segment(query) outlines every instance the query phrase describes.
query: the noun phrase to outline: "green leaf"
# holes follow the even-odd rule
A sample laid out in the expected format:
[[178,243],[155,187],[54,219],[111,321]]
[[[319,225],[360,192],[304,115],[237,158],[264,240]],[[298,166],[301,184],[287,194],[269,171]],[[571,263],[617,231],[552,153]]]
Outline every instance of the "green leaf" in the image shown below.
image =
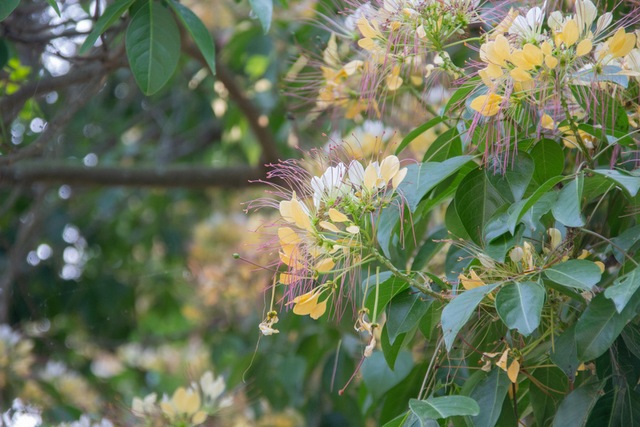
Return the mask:
[[513,234],[517,225],[526,213],[550,190],[565,178],[561,176],[554,176],[546,181],[535,190],[529,197],[514,204],[509,209],[509,222],[508,220],[509,231]]
[[534,173],[534,179],[541,184],[557,176],[562,174],[564,167],[564,160],[565,158],[562,147],[555,141],[548,139],[543,139],[532,148],[530,154],[535,166]]
[[429,147],[423,157],[423,161],[428,162],[434,162],[443,161],[463,154],[462,143],[458,130],[454,127],[453,127],[438,135]]
[[389,303],[387,307],[387,318],[386,327],[388,331],[390,342],[393,343],[399,335],[417,327],[420,320],[427,311],[434,299],[423,299],[420,294],[409,289],[394,297]]
[[59,17],[61,17],[61,13],[58,5],[56,1],[54,0],[46,0],[48,4],[52,7]]
[[473,156],[460,156],[452,158],[440,163],[432,162],[409,165],[407,174],[405,178],[398,188],[398,192],[404,196],[411,212],[415,211],[420,201],[426,194],[473,159]]
[[608,179],[613,181],[627,191],[631,197],[635,197],[640,189],[640,176],[634,176],[624,172],[616,170],[604,169],[597,169],[592,171],[603,176]]
[[94,25],[94,27],[85,40],[79,50],[79,54],[84,54],[88,52],[91,47],[93,47],[99,36],[105,32],[110,27],[126,12],[129,7],[135,0],[119,0],[105,8],[104,11]]
[[[369,311],[370,317],[375,312],[379,314],[381,313],[392,298],[401,292],[409,288],[409,284],[405,281],[394,276],[389,272],[381,272],[376,280],[375,274],[364,280],[362,286],[363,292],[367,291],[365,299],[365,306]],[[379,283],[378,288],[379,288],[377,297],[378,299],[377,310],[375,306],[376,296],[376,282]]]
[[177,66],[180,52],[180,36],[178,28],[170,12],[155,1],[150,1],[139,9],[131,21],[126,34],[126,49],[132,72],[137,83],[145,95],[152,95],[161,89],[168,81],[173,74]]
[[552,211],[553,214],[556,219],[567,227],[580,227],[586,225],[581,213],[581,203],[583,187],[583,174],[578,174],[575,179],[568,184],[560,191],[557,203],[553,206]]
[[622,251],[627,252],[631,250],[640,240],[640,224],[635,226],[627,229],[623,232],[614,238],[612,240],[615,246],[612,245],[613,254],[616,259],[620,264],[624,264],[627,259],[625,255]]
[[534,371],[532,375],[538,383],[531,382],[529,388],[531,406],[533,410],[534,418],[538,427],[547,427],[552,423],[558,404],[564,397],[564,393],[568,388],[568,383],[567,379],[558,368],[550,367],[552,368],[539,368]]
[[445,119],[442,117],[436,117],[419,126],[407,134],[403,139],[398,147],[395,152],[396,155],[400,154],[404,149],[410,143],[419,136],[431,128],[442,122]]
[[501,319],[509,329],[517,329],[522,335],[527,336],[537,329],[540,322],[540,318],[546,294],[544,287],[537,283],[533,282],[525,282],[521,283],[508,284],[502,287],[496,296],[495,301],[496,309]]
[[379,352],[375,352],[362,363],[361,371],[363,380],[367,388],[376,399],[384,395],[387,391],[407,377],[413,366],[413,360],[411,355],[408,351],[403,351],[398,355],[394,371],[388,366],[383,354]]
[[602,394],[604,382],[591,382],[583,385],[572,392],[561,402],[553,422],[553,427],[583,427],[587,422],[589,415],[595,404]]
[[174,0],[170,0],[168,4],[174,11],[197,45],[213,75],[216,73],[215,64],[215,46],[212,37],[208,30],[199,18],[188,8],[179,3]]
[[534,174],[535,165],[530,155],[523,152],[519,152],[513,161],[513,168],[508,168],[505,174],[505,178],[510,188],[515,201],[520,201],[524,195]]
[[554,265],[543,272],[549,279],[561,285],[588,291],[591,291],[594,285],[598,284],[601,278],[601,272],[599,268],[594,262],[586,260],[579,260],[575,259]]
[[466,324],[478,305],[487,294],[497,288],[500,284],[491,284],[472,289],[464,292],[458,295],[447,304],[442,313],[441,321],[443,332],[443,337],[447,351],[450,351],[460,329]]
[[420,420],[431,419],[444,419],[455,416],[479,415],[480,408],[475,400],[466,396],[443,396],[441,397],[432,397],[425,400],[410,399],[409,406],[411,410]]
[[478,404],[480,408],[480,414],[471,418],[474,427],[494,427],[500,415],[505,398],[510,387],[511,383],[505,372],[495,367],[485,378],[474,387],[470,393],[470,397],[474,399]]
[[382,329],[380,336],[380,345],[385,359],[388,365],[392,370],[395,369],[395,364],[398,355],[403,346],[404,341],[407,335],[406,333],[399,334],[393,342],[390,340],[388,330],[387,324],[385,324]]
[[552,362],[562,370],[572,383],[575,379],[575,375],[580,363],[577,356],[576,340],[575,335],[575,323],[568,328],[554,340],[554,348],[550,355]]
[[436,240],[446,239],[448,235],[446,227],[438,227],[429,234],[415,256],[411,268],[414,271],[419,271],[441,250],[445,243]]
[[258,18],[265,33],[267,33],[270,27],[272,18],[273,6],[273,0],[249,0],[253,12]]
[[505,203],[504,199],[491,183],[487,177],[485,171],[481,169],[476,169],[465,176],[458,188],[455,195],[455,208],[462,223],[467,232],[476,243],[483,246],[484,234],[484,227],[493,214]]
[[0,2],[0,21],[1,21],[8,17],[16,8],[19,4],[21,0],[4,0]]
[[627,304],[640,286],[640,267],[638,267],[622,277],[618,277],[614,282],[612,286],[608,287],[605,291],[605,296],[614,302],[616,309],[619,313],[623,311]]
[[625,326],[636,314],[636,309],[639,293],[635,293],[633,302],[627,305],[621,313],[618,313],[614,304],[611,300],[607,299],[603,294],[599,294],[594,297],[576,323],[575,335],[576,339],[577,355],[578,359],[582,362],[595,359],[608,350],[620,334]]
[[465,105],[464,101],[469,95],[472,91],[478,87],[477,84],[480,80],[479,78],[475,77],[468,80],[463,84],[452,94],[447,103],[444,110],[444,115],[452,108],[456,107],[456,105],[463,106]]

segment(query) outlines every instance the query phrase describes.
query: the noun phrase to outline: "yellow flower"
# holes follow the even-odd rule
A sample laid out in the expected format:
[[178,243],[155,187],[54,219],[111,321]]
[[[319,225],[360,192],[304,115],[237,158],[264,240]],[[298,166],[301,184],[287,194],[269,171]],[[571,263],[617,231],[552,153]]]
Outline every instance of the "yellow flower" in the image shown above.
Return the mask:
[[572,19],[570,19],[565,22],[561,32],[557,36],[559,40],[564,43],[566,47],[570,47],[574,45],[577,41],[579,37],[579,29],[577,23]]
[[470,270],[470,278],[468,278],[462,274],[459,275],[459,280],[462,285],[466,290],[470,290],[485,285],[485,284],[475,272],[474,270]]
[[636,35],[632,33],[627,34],[623,28],[619,28],[614,35],[605,42],[606,46],[600,54],[600,59],[606,55],[609,55],[611,59],[622,57],[630,53],[635,46],[636,42]]
[[486,117],[490,117],[495,115],[499,112],[503,97],[499,95],[493,93],[488,95],[481,95],[477,97],[471,102],[470,107],[482,115]]
[[183,387],[179,387],[174,393],[171,400],[164,400],[161,404],[161,408],[163,412],[169,419],[173,420],[184,416],[188,417],[193,425],[200,424],[206,420],[207,414],[203,411],[199,411],[201,404],[200,394],[192,389],[186,389]]
[[310,318],[317,319],[325,313],[328,299],[321,302],[318,301],[323,291],[319,288],[313,290],[297,297],[292,302],[294,305],[293,310],[294,314],[301,315],[310,315]]
[[550,116],[546,113],[542,115],[540,122],[540,126],[545,129],[549,130],[553,130],[555,125],[554,121],[551,116]]
[[506,372],[509,378],[512,383],[516,383],[520,368],[520,364],[518,360],[514,359],[511,364],[507,367],[508,356],[509,354],[509,349],[507,348],[502,354],[499,360],[495,365]]
[[403,80],[399,75],[400,71],[400,66],[396,65],[393,68],[390,74],[385,79],[386,84],[389,91],[394,91],[401,87]]
[[313,232],[314,230],[311,221],[309,212],[306,206],[297,199],[294,191],[291,201],[281,201],[279,206],[281,215],[285,221],[292,223],[301,228]]
[[593,47],[592,43],[590,39],[584,39],[577,45],[576,50],[576,56],[580,57],[590,53]]

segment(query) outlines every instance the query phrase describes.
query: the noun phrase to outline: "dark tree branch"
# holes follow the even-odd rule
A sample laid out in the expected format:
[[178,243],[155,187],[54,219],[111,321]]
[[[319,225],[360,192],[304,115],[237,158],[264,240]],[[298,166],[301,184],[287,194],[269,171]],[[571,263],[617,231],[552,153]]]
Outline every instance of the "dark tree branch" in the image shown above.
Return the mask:
[[164,187],[202,188],[211,187],[238,188],[248,186],[250,181],[265,179],[266,169],[246,166],[219,168],[187,166],[133,168],[115,167],[88,167],[54,163],[42,161],[24,161],[17,164],[6,166],[0,166],[0,186],[13,186],[17,184],[27,184],[39,182],[45,182],[49,184],[67,184],[77,186],[116,186],[139,187]]
[[[279,157],[276,141],[271,131],[268,127],[260,125],[260,112],[255,106],[245,95],[236,82],[232,73],[217,57],[216,60],[216,78],[223,83],[229,93],[229,96],[243,113],[251,129],[262,149],[263,154],[261,159],[263,163],[278,163]],[[195,45],[190,43],[183,43],[183,51],[193,58],[198,60],[206,67],[206,63],[201,53]]]

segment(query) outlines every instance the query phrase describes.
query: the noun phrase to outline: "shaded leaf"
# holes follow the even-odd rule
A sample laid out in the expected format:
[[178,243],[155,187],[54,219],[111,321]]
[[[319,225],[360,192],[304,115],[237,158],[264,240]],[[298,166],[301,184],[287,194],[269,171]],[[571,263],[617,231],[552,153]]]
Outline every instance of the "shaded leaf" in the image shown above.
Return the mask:
[[597,169],[592,171],[597,173],[614,182],[623,188],[628,192],[631,197],[635,197],[640,189],[640,176],[634,176],[622,171],[607,169]]
[[575,379],[575,374],[580,364],[577,355],[575,332],[576,325],[574,324],[568,328],[554,340],[554,347],[550,355],[552,362],[562,370],[572,383]]
[[614,282],[612,286],[608,287],[605,291],[605,296],[613,301],[619,314],[626,306],[640,286],[640,267],[638,267],[622,277],[618,277]]
[[423,161],[428,162],[434,162],[443,161],[463,154],[462,143],[458,130],[454,127],[453,127],[438,135],[429,147],[423,157]]
[[434,118],[433,118],[419,126],[414,129],[405,136],[399,145],[395,152],[396,155],[400,154],[408,144],[428,130],[433,127],[442,122],[443,122],[444,118],[439,116]]
[[583,174],[578,174],[576,178],[564,187],[560,192],[557,202],[552,208],[552,212],[556,220],[568,227],[580,227],[586,225],[581,213],[581,205],[583,186]]
[[158,3],[150,1],[138,10],[129,25],[126,35],[126,49],[133,75],[138,85],[146,95],[154,94],[162,88],[173,74],[177,66],[180,52],[180,36],[178,28],[170,12]]
[[8,17],[19,4],[21,0],[3,0],[0,4],[0,21],[4,20],[7,16]]
[[523,152],[519,152],[513,161],[513,168],[508,168],[504,175],[515,201],[520,201],[524,195],[534,174],[535,165],[530,155]]
[[273,0],[249,0],[253,13],[257,16],[265,33],[267,33],[270,27],[272,18],[273,8]]
[[472,289],[464,292],[458,295],[446,305],[442,313],[441,321],[443,332],[443,336],[447,351],[450,351],[459,331],[467,322],[484,296],[499,286],[499,284],[491,284]]
[[511,385],[511,382],[505,373],[500,369],[494,368],[484,379],[474,387],[469,396],[474,399],[478,404],[480,408],[480,413],[476,416],[471,417],[474,427],[494,427],[502,410],[503,402]]
[[[394,276],[393,276],[391,272],[381,272],[376,279],[375,274],[364,280],[362,286],[363,292],[366,292],[365,303],[365,307],[368,309],[371,316],[375,313],[381,313],[393,297],[403,291],[409,288],[409,284],[405,281]],[[375,305],[376,299],[376,283],[378,283],[378,293],[377,298],[378,300],[377,309]]]
[[561,146],[555,141],[548,139],[541,139],[531,150],[530,155],[534,163],[535,168],[533,178],[540,184],[544,183],[549,180],[557,176],[562,174],[564,167],[564,159],[565,157]]
[[403,333],[398,335],[393,339],[396,341],[391,341],[389,337],[388,328],[386,323],[381,330],[380,337],[380,344],[383,354],[388,365],[392,370],[395,369],[395,364],[398,355],[402,347],[407,334]]
[[402,333],[407,332],[417,326],[421,318],[427,311],[430,305],[434,300],[430,298],[426,299],[419,293],[408,290],[394,297],[389,303],[387,307],[387,318],[386,327],[388,331],[390,342],[393,343],[398,335]]
[[84,54],[88,52],[91,47],[93,47],[98,38],[121,17],[135,0],[119,0],[114,3],[107,6],[99,18],[95,23],[92,30],[86,38],[79,50],[79,54]]
[[496,308],[500,317],[509,329],[517,329],[522,335],[527,336],[531,334],[539,326],[542,309],[546,295],[544,287],[537,283],[533,282],[525,282],[521,283],[508,284],[502,287],[496,296],[495,301]]
[[537,382],[531,381],[529,388],[530,400],[534,415],[537,427],[545,427],[551,425],[559,403],[565,396],[565,392],[568,388],[568,383],[567,379],[558,368],[537,368],[532,375]]
[[363,380],[367,388],[376,399],[384,395],[387,391],[400,382],[410,373],[413,366],[413,360],[411,355],[408,351],[403,351],[398,355],[395,366],[395,370],[389,368],[383,354],[379,352],[375,352],[369,357],[365,359],[362,365],[361,370]]
[[604,382],[592,382],[583,385],[572,392],[561,402],[553,422],[553,427],[581,427],[585,425],[588,419],[590,413],[598,399],[601,398]]
[[586,260],[579,260],[575,259],[554,265],[543,272],[549,279],[561,285],[584,290],[591,291],[594,285],[598,284],[601,278],[601,272],[599,268],[594,262]]
[[509,231],[513,234],[517,225],[526,213],[544,196],[557,184],[565,178],[561,176],[554,176],[541,185],[526,199],[524,199],[510,206],[508,211],[509,215],[508,225]]
[[410,399],[409,406],[411,410],[420,420],[431,419],[439,419],[455,416],[478,415],[480,408],[475,400],[466,396],[443,396],[441,397],[432,397],[425,400]]
[[208,30],[199,18],[188,8],[179,3],[174,0],[170,0],[168,4],[172,7],[176,14],[195,42],[213,75],[216,75],[215,62],[215,46],[211,35]]

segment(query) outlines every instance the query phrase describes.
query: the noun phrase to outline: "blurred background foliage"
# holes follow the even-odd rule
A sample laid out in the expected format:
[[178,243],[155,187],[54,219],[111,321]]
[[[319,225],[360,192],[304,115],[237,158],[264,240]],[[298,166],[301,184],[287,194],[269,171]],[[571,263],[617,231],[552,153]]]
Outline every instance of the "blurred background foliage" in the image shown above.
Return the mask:
[[[246,1],[190,1],[182,2],[201,18],[215,40],[218,77],[211,76],[184,35],[179,67],[165,87],[150,97],[141,94],[123,57],[124,31],[129,17],[124,13],[86,56],[77,52],[96,19],[112,1],[58,1],[59,17],[49,1],[24,0],[0,24],[0,79],[2,122],[0,138],[0,266],[2,287],[0,321],[0,426],[69,423],[85,425],[144,425],[132,406],[133,399],[157,393],[159,399],[199,379],[207,370],[224,379],[225,388],[203,425],[363,425],[359,404],[371,406],[349,389],[341,398],[337,393],[355,370],[360,344],[355,337],[338,349],[339,325],[312,325],[300,330],[294,324],[308,320],[282,316],[288,333],[258,342],[258,324],[263,317],[264,290],[270,283],[270,272],[255,266],[267,263],[268,254],[259,250],[261,213],[244,216],[243,203],[259,196],[264,189],[247,181],[264,177],[263,163],[298,155],[297,145],[308,149],[324,140],[318,135],[329,130],[327,122],[304,123],[283,92],[283,77],[303,45],[314,50],[325,43],[328,35],[304,19],[319,5],[313,1],[277,4],[270,32],[265,34]],[[237,251],[254,264],[232,258]]]

